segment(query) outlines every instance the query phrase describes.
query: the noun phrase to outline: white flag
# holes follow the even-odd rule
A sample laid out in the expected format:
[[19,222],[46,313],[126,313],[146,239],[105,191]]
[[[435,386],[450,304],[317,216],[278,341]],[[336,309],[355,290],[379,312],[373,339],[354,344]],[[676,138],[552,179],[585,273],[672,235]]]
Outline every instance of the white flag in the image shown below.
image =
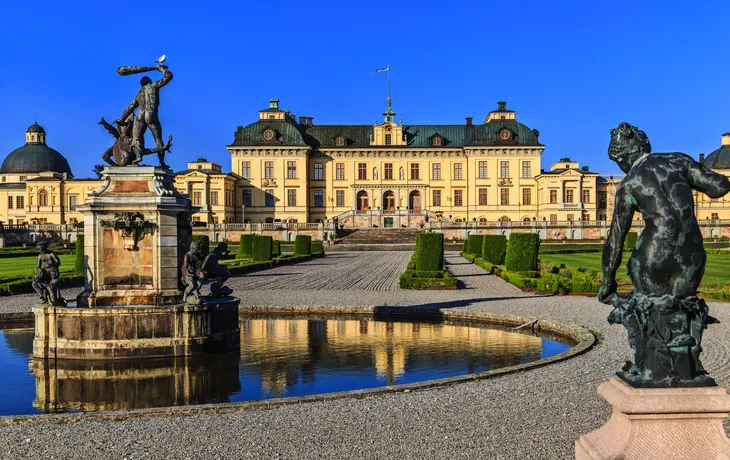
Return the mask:
[[390,66],[388,65],[387,67],[370,72],[370,74],[374,74],[376,73],[388,71],[390,70]]

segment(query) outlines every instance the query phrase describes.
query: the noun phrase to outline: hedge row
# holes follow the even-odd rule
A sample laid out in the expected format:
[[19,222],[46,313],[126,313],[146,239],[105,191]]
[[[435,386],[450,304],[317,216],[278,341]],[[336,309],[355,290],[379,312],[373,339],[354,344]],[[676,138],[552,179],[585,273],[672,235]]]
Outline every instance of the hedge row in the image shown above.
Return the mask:
[[243,261],[239,260],[233,263],[227,265],[227,267],[232,274],[243,274],[267,269],[283,265],[288,265],[310,260],[317,257],[321,257],[321,255],[300,256],[292,255],[286,255],[273,260],[261,261]]
[[[18,279],[7,282],[0,282],[0,296],[5,296],[35,292],[32,286],[32,278],[26,278],[24,279]],[[62,288],[82,286],[84,283],[84,275],[78,275],[64,276],[62,273],[61,284]]]
[[324,254],[324,250],[323,241],[317,240],[313,240],[311,243],[311,254]]
[[469,235],[467,240],[467,247],[466,252],[470,254],[480,256],[483,250],[483,245],[484,235]]
[[446,269],[438,271],[407,270],[399,276],[399,284],[402,289],[456,289],[458,282]]
[[[20,248],[0,249],[0,259],[22,257],[37,256],[39,252],[35,245],[31,245],[29,248]],[[67,255],[75,253],[75,247],[68,248],[64,248],[61,246],[55,246],[51,245],[49,248],[59,255]]]
[[533,233],[511,233],[508,241],[505,260],[505,265],[507,270],[517,272],[534,271],[538,270],[538,263],[540,240],[539,234]]
[[500,265],[504,263],[507,246],[507,238],[503,235],[483,235],[483,243],[481,253],[482,258],[493,264]]
[[247,257],[252,257],[253,253],[253,244],[254,234],[245,234],[240,236],[240,242],[238,250],[238,257],[242,258]]
[[311,236],[303,235],[296,235],[294,243],[294,255],[312,255],[312,240]]
[[273,240],[272,243],[272,257],[275,258],[281,256],[281,245],[280,240]]
[[443,270],[443,256],[444,236],[442,233],[428,232],[418,234],[416,243],[415,258],[416,266],[418,270],[435,271]]
[[253,251],[252,258],[254,262],[269,261],[273,259],[273,238],[270,236],[255,235],[253,242]]
[[84,241],[84,234],[79,234],[76,238],[74,269],[75,273],[82,275],[86,274],[85,273],[85,264]]

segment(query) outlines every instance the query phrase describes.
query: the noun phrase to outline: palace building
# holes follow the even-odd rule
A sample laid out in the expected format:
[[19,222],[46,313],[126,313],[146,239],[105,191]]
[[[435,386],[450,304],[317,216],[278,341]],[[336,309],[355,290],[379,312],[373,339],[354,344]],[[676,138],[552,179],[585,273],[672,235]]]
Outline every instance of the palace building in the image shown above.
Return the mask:
[[[478,124],[470,116],[459,125],[409,125],[397,122],[389,101],[382,122],[369,125],[316,125],[311,117],[302,116],[297,120],[290,112],[280,109],[278,99],[270,99],[268,108],[259,111],[257,120],[236,130],[233,143],[226,147],[231,152],[232,172],[224,172],[222,167],[201,157],[187,164],[187,169],[176,173],[175,188],[189,196],[197,210],[192,219],[203,224],[292,222],[307,223],[334,221],[350,226],[416,226],[423,222],[461,223],[603,221],[611,218],[613,198],[620,179],[605,178],[567,157],[545,168],[540,158],[546,146],[539,141],[539,132],[518,121],[517,114],[502,101]],[[46,131],[35,122],[26,132],[26,143],[6,156],[0,168],[0,220],[5,224],[70,224],[84,219],[76,207],[84,202],[88,192],[102,185],[100,179],[76,179],[63,155],[46,144]],[[730,219],[730,198],[712,199],[697,192],[696,215],[700,221]],[[699,161],[717,171],[730,176],[730,133],[723,134],[721,147]]]

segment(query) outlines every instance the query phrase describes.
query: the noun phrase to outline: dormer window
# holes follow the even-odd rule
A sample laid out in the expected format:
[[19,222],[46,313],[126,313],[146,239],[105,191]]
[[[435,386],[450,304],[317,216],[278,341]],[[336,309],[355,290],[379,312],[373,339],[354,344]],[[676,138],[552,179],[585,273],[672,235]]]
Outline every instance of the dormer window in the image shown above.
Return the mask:
[[385,136],[385,145],[392,145],[392,134],[390,133],[386,133]]
[[343,147],[346,145],[346,141],[344,136],[337,136],[335,140],[335,145],[339,147]]
[[274,115],[270,115],[269,114],[268,119],[274,119],[277,117]]
[[432,138],[432,146],[443,146],[443,138],[440,136],[437,135]]

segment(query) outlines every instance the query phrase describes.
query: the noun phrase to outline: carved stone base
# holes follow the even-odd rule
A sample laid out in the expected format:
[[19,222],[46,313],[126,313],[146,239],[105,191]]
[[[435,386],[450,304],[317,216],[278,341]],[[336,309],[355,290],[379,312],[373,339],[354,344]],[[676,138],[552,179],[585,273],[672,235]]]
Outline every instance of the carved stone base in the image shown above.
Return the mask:
[[730,411],[730,396],[723,387],[682,388],[633,388],[616,376],[598,386],[598,393],[614,407],[611,418],[604,426],[593,432],[582,436],[575,443],[575,460],[621,459],[626,460],[648,460],[693,459],[730,460],[730,442],[723,428],[723,422]]
[[35,319],[35,336],[33,346],[33,356],[37,358],[62,359],[106,360],[175,357],[190,356],[236,350],[240,347],[240,334],[238,322],[238,311],[239,299],[229,297],[224,299],[211,299],[198,306],[183,305],[161,306],[129,306],[96,308],[56,307],[40,305],[33,308]]

